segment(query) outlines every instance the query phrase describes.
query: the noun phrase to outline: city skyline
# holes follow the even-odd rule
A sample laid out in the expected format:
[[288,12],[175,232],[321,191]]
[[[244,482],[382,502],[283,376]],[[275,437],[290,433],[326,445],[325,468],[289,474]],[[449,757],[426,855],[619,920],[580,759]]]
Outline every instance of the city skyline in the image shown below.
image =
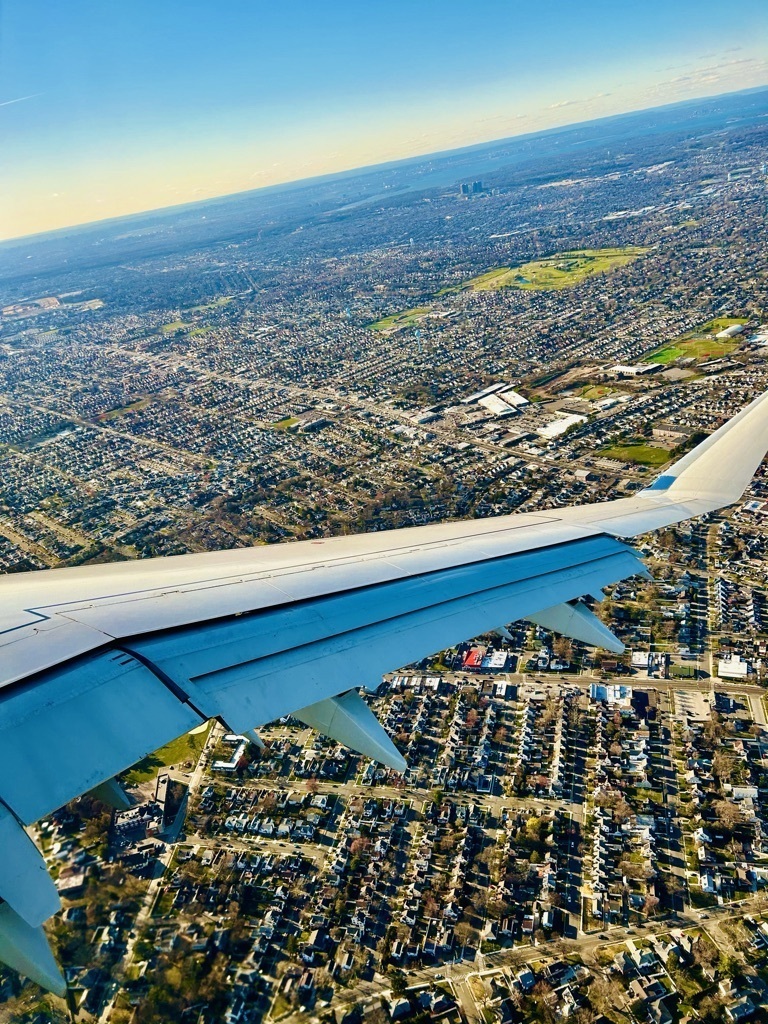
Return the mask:
[[4,67],[0,75],[0,116],[10,157],[1,173],[0,238],[10,238],[475,144],[680,101],[756,87],[768,80],[764,49],[767,22],[760,4],[743,0],[724,11],[714,4],[645,5],[642,12],[617,12],[597,2],[577,14],[559,5],[552,25],[543,25],[532,13],[512,14],[506,4],[494,3],[478,18],[457,7],[455,16],[438,18],[432,4],[413,10],[401,2],[359,11],[342,2],[320,12],[304,4],[289,26],[277,12],[243,9],[226,18],[216,18],[202,5],[166,5],[161,13],[141,4],[128,13],[83,4],[73,12],[48,11],[43,3],[3,8]]

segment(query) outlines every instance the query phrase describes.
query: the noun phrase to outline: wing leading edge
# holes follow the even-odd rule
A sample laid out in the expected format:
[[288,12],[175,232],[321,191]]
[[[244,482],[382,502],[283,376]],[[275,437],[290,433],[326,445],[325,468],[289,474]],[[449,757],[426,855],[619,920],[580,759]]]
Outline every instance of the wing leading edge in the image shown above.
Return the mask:
[[620,651],[621,645],[577,598],[645,570],[636,552],[620,540],[731,504],[740,498],[768,448],[768,396],[758,398],[634,498],[525,515],[399,530],[371,535],[73,569],[36,572],[0,579],[0,830],[14,838],[0,848],[0,959],[52,990],[63,991],[64,982],[47,950],[41,923],[58,908],[58,897],[46,878],[44,861],[22,829],[74,797],[96,788],[169,740],[214,716],[242,734],[287,713],[400,771],[404,760],[354,689],[385,672],[506,622],[526,618],[590,643]]

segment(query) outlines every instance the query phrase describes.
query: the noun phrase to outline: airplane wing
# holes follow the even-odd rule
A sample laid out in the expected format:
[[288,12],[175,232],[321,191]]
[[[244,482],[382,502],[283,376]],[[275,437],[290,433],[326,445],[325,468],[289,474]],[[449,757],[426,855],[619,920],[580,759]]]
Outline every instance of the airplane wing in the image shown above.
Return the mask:
[[244,734],[287,713],[384,764],[403,771],[406,763],[355,689],[404,664],[509,622],[524,618],[597,646],[621,652],[622,645],[579,599],[645,570],[639,555],[622,540],[726,506],[739,500],[768,448],[768,392],[758,398],[636,496],[602,503],[476,521],[456,522],[349,537],[11,575],[0,579],[0,959],[55,992],[65,985],[47,945],[41,924],[59,909],[59,894],[25,828],[77,796],[93,790],[118,804],[124,799],[113,777],[159,747],[212,717]]

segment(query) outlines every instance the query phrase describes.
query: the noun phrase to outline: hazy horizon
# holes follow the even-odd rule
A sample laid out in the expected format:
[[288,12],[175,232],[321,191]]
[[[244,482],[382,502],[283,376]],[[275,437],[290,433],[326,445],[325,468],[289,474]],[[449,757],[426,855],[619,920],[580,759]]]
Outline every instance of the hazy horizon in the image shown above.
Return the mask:
[[0,14],[4,59],[0,68],[0,119],[8,157],[0,174],[0,238],[6,240],[444,152],[627,113],[768,85],[768,13],[757,0],[738,0],[726,10],[712,0],[671,5],[653,0],[635,12],[598,0],[577,11],[557,1],[545,25],[534,11],[514,11],[502,0],[491,0],[481,14],[470,13],[464,5],[411,5],[405,0],[376,1],[362,9],[346,0],[321,8],[301,0],[290,25],[273,9],[215,12],[198,0],[157,6],[141,0],[129,10],[86,1],[75,9],[52,8],[42,0],[4,5]]

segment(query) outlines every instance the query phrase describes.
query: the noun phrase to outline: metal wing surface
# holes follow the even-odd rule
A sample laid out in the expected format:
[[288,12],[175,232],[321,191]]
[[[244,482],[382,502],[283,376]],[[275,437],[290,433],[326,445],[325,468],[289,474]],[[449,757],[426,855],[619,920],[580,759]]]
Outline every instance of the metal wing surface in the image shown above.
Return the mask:
[[393,768],[404,770],[403,758],[355,690],[399,666],[510,621],[526,618],[595,645],[621,651],[620,643],[578,599],[644,570],[639,555],[621,540],[728,505],[740,498],[768,447],[768,393],[752,403],[634,498],[529,514],[239,550],[19,574],[0,579],[0,834],[0,958],[52,989],[63,985],[39,927],[60,905],[41,858],[23,829],[76,796],[97,788],[147,754],[211,717],[242,734],[287,713]]

